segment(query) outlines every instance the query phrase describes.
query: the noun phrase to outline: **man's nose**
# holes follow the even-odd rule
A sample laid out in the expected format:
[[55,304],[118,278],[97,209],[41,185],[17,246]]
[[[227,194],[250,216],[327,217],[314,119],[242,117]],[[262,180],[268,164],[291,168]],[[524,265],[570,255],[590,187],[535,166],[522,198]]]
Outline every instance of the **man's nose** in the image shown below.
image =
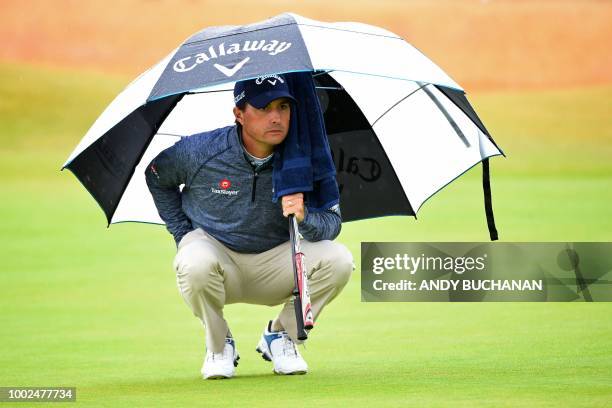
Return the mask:
[[279,109],[271,109],[269,114],[270,120],[273,123],[280,123],[280,117],[281,117]]

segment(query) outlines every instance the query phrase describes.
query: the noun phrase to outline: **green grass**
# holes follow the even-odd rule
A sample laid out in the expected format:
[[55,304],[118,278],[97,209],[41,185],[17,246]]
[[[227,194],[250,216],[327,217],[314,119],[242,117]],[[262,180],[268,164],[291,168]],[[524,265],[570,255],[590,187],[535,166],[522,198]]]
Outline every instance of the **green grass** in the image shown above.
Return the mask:
[[[359,251],[360,241],[487,241],[478,167],[464,175],[425,204],[417,219],[396,217],[346,224],[339,239],[351,249],[359,267],[343,294],[325,311],[303,354],[312,369],[306,377],[277,377],[254,350],[263,325],[279,308],[232,304],[225,309],[242,357],[236,378],[230,381],[205,382],[198,377],[204,350],[204,333],[177,291],[171,264],[175,248],[163,227],[123,223],[107,229],[102,211],[70,173],[59,173],[59,167],[99,113],[129,80],[93,74],[4,64],[0,66],[0,178],[2,184],[0,306],[0,386],[77,386],[79,405],[116,406],[406,406],[608,406],[612,400],[611,304],[501,303],[463,304],[408,303],[380,304],[360,302]],[[481,94],[471,97],[478,112],[509,157],[492,159],[494,205],[501,238],[506,241],[606,241],[612,239],[612,175],[609,101],[612,87],[548,92]]]

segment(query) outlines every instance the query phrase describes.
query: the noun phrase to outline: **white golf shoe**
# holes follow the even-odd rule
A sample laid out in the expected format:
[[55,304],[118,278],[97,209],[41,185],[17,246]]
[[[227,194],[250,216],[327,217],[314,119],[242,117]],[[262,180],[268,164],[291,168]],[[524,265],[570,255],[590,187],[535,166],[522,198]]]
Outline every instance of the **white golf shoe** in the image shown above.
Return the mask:
[[306,374],[308,370],[307,364],[301,356],[295,344],[285,331],[271,332],[271,320],[264,331],[257,347],[256,351],[262,354],[262,358],[268,361],[272,361],[274,368],[276,374],[290,375],[295,374]]
[[214,353],[208,349],[201,371],[204,379],[221,379],[233,377],[240,358],[236,349],[234,339],[229,337],[225,339],[224,351],[218,353]]

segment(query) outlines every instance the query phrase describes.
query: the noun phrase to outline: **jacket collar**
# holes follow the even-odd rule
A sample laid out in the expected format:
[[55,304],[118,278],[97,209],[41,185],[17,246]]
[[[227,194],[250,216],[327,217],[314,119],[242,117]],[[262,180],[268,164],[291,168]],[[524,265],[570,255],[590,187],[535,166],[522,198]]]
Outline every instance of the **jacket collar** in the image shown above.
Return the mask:
[[[238,125],[234,125],[230,132],[230,143],[233,150],[238,150],[237,154],[241,157],[243,162],[251,169],[255,169],[252,165],[242,141],[241,129]],[[257,170],[262,170],[272,166],[274,159],[273,157],[263,164],[257,167]]]

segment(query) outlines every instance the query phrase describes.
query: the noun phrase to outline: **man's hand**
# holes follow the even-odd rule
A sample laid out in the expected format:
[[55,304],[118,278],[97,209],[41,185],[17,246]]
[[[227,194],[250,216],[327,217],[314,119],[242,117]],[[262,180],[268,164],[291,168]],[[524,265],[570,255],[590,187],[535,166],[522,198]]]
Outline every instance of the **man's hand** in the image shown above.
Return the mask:
[[282,197],[282,203],[283,215],[287,218],[290,214],[294,214],[299,224],[303,221],[304,217],[304,208],[303,193],[296,193],[288,195]]

